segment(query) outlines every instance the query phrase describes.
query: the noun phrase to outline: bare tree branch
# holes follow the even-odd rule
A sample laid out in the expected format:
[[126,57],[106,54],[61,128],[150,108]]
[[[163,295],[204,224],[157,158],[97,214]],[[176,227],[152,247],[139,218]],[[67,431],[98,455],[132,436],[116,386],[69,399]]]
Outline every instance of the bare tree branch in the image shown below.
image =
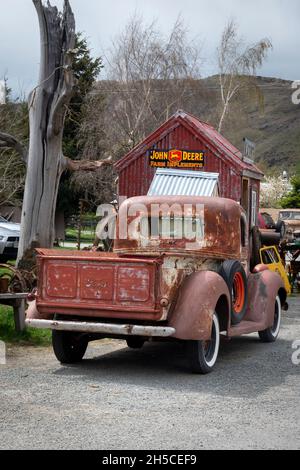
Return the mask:
[[105,166],[110,166],[114,163],[112,157],[110,157],[104,160],[93,161],[85,160],[72,160],[66,157],[64,157],[64,169],[72,172],[81,171],[95,171],[100,169],[104,167]]
[[[117,152],[128,150],[152,131],[156,127],[168,118],[182,106],[187,94],[192,95],[197,88],[193,86],[200,76],[200,68],[201,62],[198,42],[188,40],[186,28],[181,18],[177,19],[168,38],[162,35],[155,21],[146,25],[141,17],[135,15],[129,21],[121,33],[114,42],[108,60],[108,81],[99,84],[99,88],[107,97],[107,105],[105,113],[106,126],[108,137]],[[198,82],[198,91],[200,88],[200,82]]]
[[16,151],[21,157],[24,163],[27,163],[27,148],[18,140],[14,137],[9,134],[1,132],[0,133],[0,148],[10,148]]
[[217,51],[218,56],[219,78],[221,101],[222,108],[220,114],[218,129],[221,132],[232,101],[242,89],[249,89],[255,87],[255,80],[257,68],[261,66],[266,58],[268,52],[272,47],[271,41],[266,38],[261,40],[254,45],[246,46],[243,50],[243,43],[240,37],[238,37],[238,28],[236,23],[231,19],[225,28],[222,35],[220,44]]

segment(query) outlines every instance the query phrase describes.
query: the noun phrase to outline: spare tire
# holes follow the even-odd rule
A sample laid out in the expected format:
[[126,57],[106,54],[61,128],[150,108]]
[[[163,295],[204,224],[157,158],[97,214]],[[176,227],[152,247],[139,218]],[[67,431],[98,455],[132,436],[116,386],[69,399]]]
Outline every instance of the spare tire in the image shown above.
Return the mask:
[[284,239],[286,234],[286,226],[284,222],[285,221],[279,220],[276,226],[276,232],[280,234],[280,239]]
[[225,281],[228,287],[229,291],[231,295],[231,324],[236,325],[240,323],[243,319],[245,315],[247,310],[248,300],[247,279],[245,271],[242,265],[239,261],[227,260],[222,265],[219,273]]
[[260,233],[261,243],[265,246],[279,246],[281,239],[280,233],[274,232],[276,231],[266,230],[260,229]]

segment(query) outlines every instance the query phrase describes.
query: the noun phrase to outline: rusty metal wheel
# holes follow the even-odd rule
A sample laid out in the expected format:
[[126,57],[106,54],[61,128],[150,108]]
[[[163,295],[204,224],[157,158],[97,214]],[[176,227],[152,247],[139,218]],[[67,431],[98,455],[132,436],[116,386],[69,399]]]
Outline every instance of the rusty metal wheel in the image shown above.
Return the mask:
[[219,273],[223,278],[227,284],[229,291],[231,295],[231,324],[235,325],[241,322],[246,314],[248,301],[247,280],[245,271],[243,267],[239,261],[228,260],[223,263]]

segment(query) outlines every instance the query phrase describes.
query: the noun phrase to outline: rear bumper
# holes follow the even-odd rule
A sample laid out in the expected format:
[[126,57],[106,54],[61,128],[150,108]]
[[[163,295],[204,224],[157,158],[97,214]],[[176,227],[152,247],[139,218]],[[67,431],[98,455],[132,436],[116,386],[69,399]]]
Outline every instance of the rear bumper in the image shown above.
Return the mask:
[[130,336],[157,337],[169,337],[174,336],[176,332],[175,328],[170,327],[148,326],[125,324],[117,324],[99,323],[85,322],[63,321],[48,320],[26,319],[26,325],[33,328],[67,331],[71,331],[85,333],[91,333],[108,334]]

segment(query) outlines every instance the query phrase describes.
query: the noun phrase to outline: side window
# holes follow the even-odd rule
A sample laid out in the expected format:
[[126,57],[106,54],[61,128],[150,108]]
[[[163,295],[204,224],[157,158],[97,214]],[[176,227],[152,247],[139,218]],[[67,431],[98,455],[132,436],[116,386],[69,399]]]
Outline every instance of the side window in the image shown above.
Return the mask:
[[241,245],[242,247],[246,247],[247,243],[247,225],[245,216],[242,216],[241,219]]
[[258,225],[257,224],[257,192],[256,190],[252,190],[251,205],[251,227]]

